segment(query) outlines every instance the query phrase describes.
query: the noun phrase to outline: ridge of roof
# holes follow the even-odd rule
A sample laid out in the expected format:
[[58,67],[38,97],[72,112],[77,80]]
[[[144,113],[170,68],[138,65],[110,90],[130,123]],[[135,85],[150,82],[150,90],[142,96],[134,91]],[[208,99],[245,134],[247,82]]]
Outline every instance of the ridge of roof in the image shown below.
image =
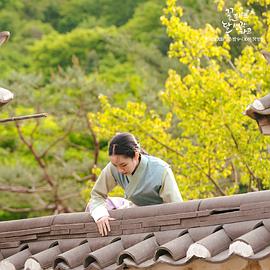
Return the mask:
[[[270,218],[270,191],[264,191],[230,196],[211,198],[178,203],[170,203],[166,204],[115,210],[110,211],[110,215],[117,220],[110,222],[111,228],[110,236],[118,236],[122,235],[179,229],[186,229],[194,227],[217,225],[221,223],[230,223],[254,220],[264,218]],[[79,212],[75,213],[71,213],[26,219],[0,222],[0,248],[17,247],[21,245],[24,241],[43,240],[68,239],[72,237],[79,238],[91,238],[100,236],[93,218],[86,212]]]
[[[256,253],[254,259],[270,255],[270,250],[267,246],[270,239],[270,191],[262,191],[237,195],[158,205],[115,210],[110,211],[110,215],[117,219],[110,222],[111,231],[107,237],[101,237],[94,221],[88,212],[63,214],[19,220],[0,222],[0,266],[6,267],[7,260],[14,265],[18,265],[18,269],[23,268],[22,264],[27,258],[29,264],[39,262],[44,267],[53,260],[55,269],[67,269],[63,265],[69,265],[76,268],[78,260],[84,264],[77,269],[84,269],[91,265],[96,265],[97,269],[104,269],[108,267],[113,267],[107,269],[121,269],[122,264],[139,267],[147,267],[157,262],[161,262],[173,265],[187,264],[192,256],[211,256],[208,260],[212,262],[226,260],[232,255],[228,251],[224,256],[223,252],[229,245],[233,252],[239,247],[231,241],[239,242],[243,245],[251,245]],[[147,254],[141,253],[147,246]],[[80,255],[80,259],[76,257],[75,253]],[[267,241],[258,241],[265,238]]]

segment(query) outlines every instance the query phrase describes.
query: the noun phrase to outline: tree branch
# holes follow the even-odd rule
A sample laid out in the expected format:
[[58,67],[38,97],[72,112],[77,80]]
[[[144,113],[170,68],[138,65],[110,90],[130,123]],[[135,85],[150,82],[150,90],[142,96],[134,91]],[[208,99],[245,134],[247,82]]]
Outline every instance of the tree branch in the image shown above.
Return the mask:
[[[48,206],[41,208],[28,208],[21,210],[23,209],[10,209],[10,211],[26,212],[37,211],[46,209],[52,209],[55,214],[63,212],[72,212],[73,210],[70,206],[65,206],[63,202],[63,198],[60,197],[58,193],[58,187],[57,183],[55,183],[54,179],[49,175],[47,171],[47,167],[45,162],[42,158],[50,149],[68,135],[73,126],[74,120],[69,129],[65,134],[65,135],[55,141],[43,152],[42,157],[37,154],[33,146],[33,143],[28,142],[24,136],[21,130],[19,123],[17,121],[15,122],[18,133],[21,140],[28,148],[31,152],[42,170],[43,170],[44,176],[43,176],[51,188],[51,192],[53,192],[54,203],[53,205],[51,204],[49,208],[48,207]],[[9,211],[9,208],[5,210]]]
[[73,175],[76,179],[77,182],[81,182],[86,181],[92,179],[93,181],[93,175],[92,174],[90,175],[84,176],[86,177],[81,178],[79,177],[78,179],[78,175],[74,175],[73,173]]
[[229,125],[227,124],[225,124],[225,126],[228,130],[232,139],[233,140],[235,145],[238,152],[240,151],[238,143]]
[[242,79],[244,77],[242,73],[237,69],[230,59],[226,59],[229,64],[234,71],[238,74],[239,74],[239,75]]
[[39,123],[39,119],[36,119],[36,123],[35,126],[32,131],[30,135],[31,140],[31,144],[33,142],[33,138],[36,131],[39,126],[40,122]]
[[[190,164],[199,169],[213,184],[216,188],[220,194],[220,195],[224,196],[226,195],[216,181],[207,173],[205,173],[203,169],[199,165],[194,163],[195,162],[190,162]],[[147,135],[156,142],[163,146],[169,150],[181,156],[182,157],[184,157],[184,155],[172,148],[161,142],[150,134],[148,132]]]
[[51,188],[45,188],[47,187],[35,189],[36,188],[29,188],[31,189],[21,186],[10,186],[0,185],[0,191],[3,191],[17,193],[25,193],[29,194],[34,193],[46,192],[50,192],[51,190]]
[[[87,114],[85,114],[85,117],[88,129],[89,129],[90,133],[92,136],[94,143],[94,164],[93,162],[92,168],[96,167],[98,162],[99,152],[99,142],[95,133],[93,129],[92,124],[90,121],[90,120],[87,116]],[[92,174],[92,181],[95,182],[96,180],[96,175],[94,174]]]
[[235,183],[238,184],[238,173],[236,168],[232,160],[230,163],[231,164],[233,177]]
[[28,115],[24,116],[14,117],[9,118],[0,120],[0,123],[2,123],[14,121],[18,121],[23,120],[36,118],[47,117],[48,114],[46,113],[39,113],[41,114]]
[[49,174],[48,174],[46,165],[43,161],[38,155],[35,151],[32,144],[28,142],[27,141],[23,135],[20,128],[19,124],[16,120],[15,124],[20,138],[22,142],[26,145],[33,155],[35,159],[39,165],[42,169],[44,173],[44,178],[48,183],[51,187],[54,187],[54,183],[53,180]]
[[39,157],[39,158],[43,158],[47,155],[48,151],[52,148],[57,144],[63,140],[68,136],[72,129],[74,124],[74,120],[68,129],[64,134],[64,135],[60,137],[50,144],[47,148]]
[[62,199],[60,200],[66,200],[71,198],[76,197],[81,195],[80,192],[75,193],[69,194],[60,198]]
[[[261,179],[255,175],[253,171],[250,168],[245,160],[242,160],[242,161],[247,169],[250,175],[250,179],[249,184],[248,191],[251,191],[252,189],[252,180],[256,180],[259,190],[262,189],[261,184]],[[235,137],[233,133],[228,124],[225,124],[225,127],[228,129],[231,136],[233,140],[237,150],[240,155],[241,155],[241,152],[239,146]]]

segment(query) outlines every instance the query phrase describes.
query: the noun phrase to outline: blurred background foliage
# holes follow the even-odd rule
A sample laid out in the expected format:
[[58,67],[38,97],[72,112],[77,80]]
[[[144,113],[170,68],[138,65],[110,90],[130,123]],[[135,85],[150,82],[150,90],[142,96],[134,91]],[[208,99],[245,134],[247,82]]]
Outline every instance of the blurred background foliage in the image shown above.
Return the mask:
[[[260,137],[255,124],[248,119],[243,118],[235,125],[235,114],[239,114],[253,98],[264,93],[269,83],[268,67],[258,52],[261,48],[268,49],[267,40],[259,46],[245,42],[232,42],[228,43],[202,42],[203,37],[215,38],[224,33],[221,21],[225,19],[225,8],[235,6],[235,10],[241,10],[241,2],[232,1],[196,0],[168,1],[160,0],[41,0],[37,3],[32,0],[0,0],[0,30],[11,31],[11,40],[0,49],[1,86],[11,90],[15,95],[15,99],[0,111],[1,118],[47,111],[50,115],[44,119],[5,124],[0,125],[0,220],[21,218],[62,212],[83,211],[89,197],[89,193],[100,171],[108,161],[107,152],[108,139],[118,131],[129,131],[135,134],[149,153],[160,157],[171,164],[184,199],[190,199],[229,194],[269,188],[269,177],[266,169],[268,165],[267,139]],[[265,33],[262,27],[264,7],[257,1],[242,1],[243,8],[254,9],[257,15],[253,33],[262,37]],[[241,147],[241,151],[233,144],[230,130],[237,131],[237,141]],[[123,195],[123,191],[118,187],[110,195]],[[256,164],[257,158],[263,159],[261,165]],[[248,74],[246,78],[239,77],[239,69],[241,74]],[[199,117],[193,115],[196,110],[200,110]],[[183,11],[178,10],[177,6],[181,6]]]

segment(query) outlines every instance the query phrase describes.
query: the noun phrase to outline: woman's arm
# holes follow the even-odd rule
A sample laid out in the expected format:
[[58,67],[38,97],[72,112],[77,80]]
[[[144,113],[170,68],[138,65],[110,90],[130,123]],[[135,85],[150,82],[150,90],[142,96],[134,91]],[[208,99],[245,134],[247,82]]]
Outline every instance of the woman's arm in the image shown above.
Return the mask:
[[102,171],[100,176],[98,178],[91,192],[91,198],[89,204],[90,212],[97,225],[100,234],[103,236],[107,235],[110,230],[110,226],[109,221],[115,219],[111,218],[110,218],[106,205],[107,194],[116,186],[116,182],[111,173],[110,164],[111,166],[110,162]]
[[106,204],[107,194],[116,186],[116,182],[111,173],[110,164],[111,166],[110,162],[102,171],[95,184],[91,192],[91,198],[89,202],[90,210],[90,212],[93,218],[96,222],[101,218],[105,216],[109,216],[108,209],[107,211]]
[[160,196],[163,200],[164,203],[177,202],[182,202],[183,200],[172,171],[170,167],[166,167],[163,177],[162,182],[162,186],[160,190]]

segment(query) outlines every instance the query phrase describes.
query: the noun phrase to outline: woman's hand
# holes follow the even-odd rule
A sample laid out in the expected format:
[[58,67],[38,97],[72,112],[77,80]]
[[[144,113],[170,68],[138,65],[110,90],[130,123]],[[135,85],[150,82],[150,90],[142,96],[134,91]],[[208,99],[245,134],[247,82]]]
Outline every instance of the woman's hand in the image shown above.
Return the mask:
[[103,236],[107,236],[109,231],[111,231],[109,221],[111,220],[115,220],[115,219],[108,216],[105,216],[96,221],[97,226],[98,226],[99,233]]

